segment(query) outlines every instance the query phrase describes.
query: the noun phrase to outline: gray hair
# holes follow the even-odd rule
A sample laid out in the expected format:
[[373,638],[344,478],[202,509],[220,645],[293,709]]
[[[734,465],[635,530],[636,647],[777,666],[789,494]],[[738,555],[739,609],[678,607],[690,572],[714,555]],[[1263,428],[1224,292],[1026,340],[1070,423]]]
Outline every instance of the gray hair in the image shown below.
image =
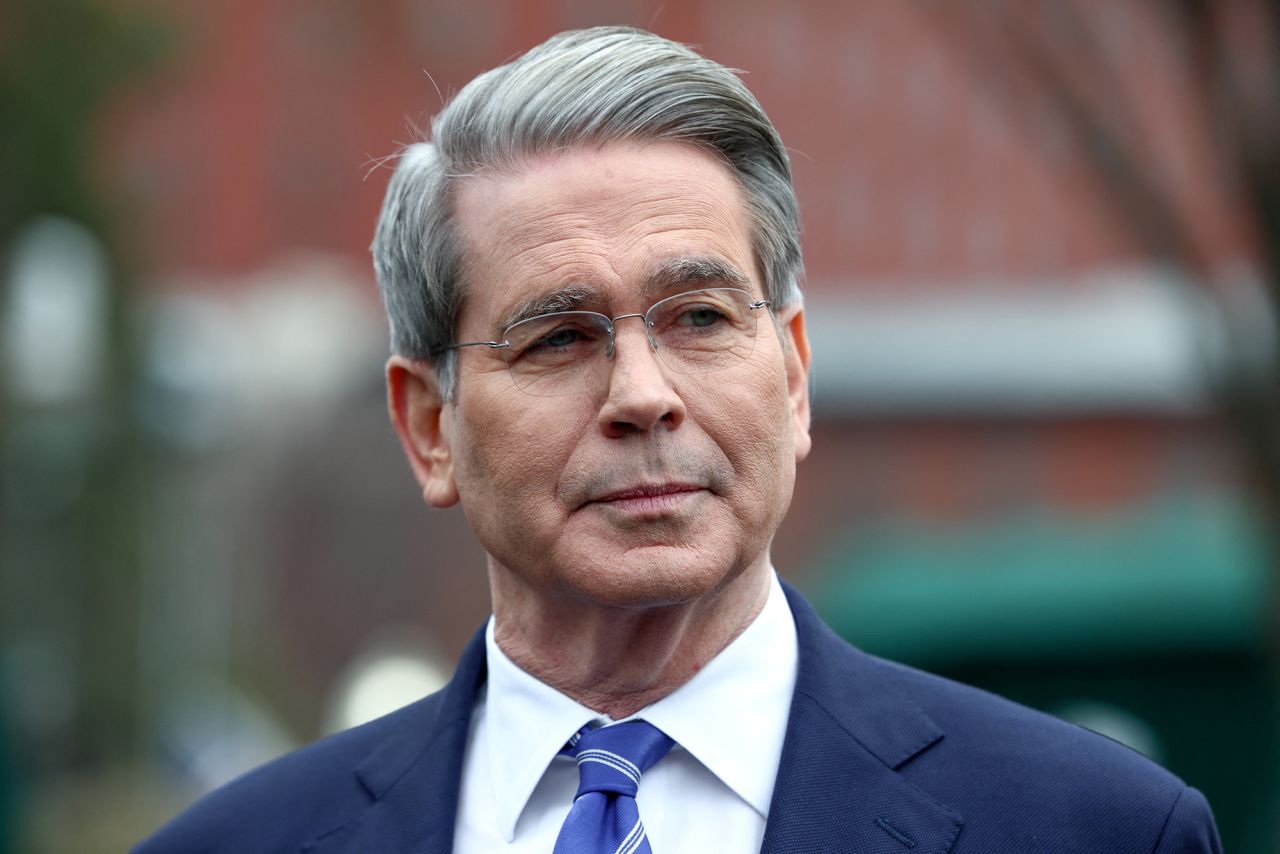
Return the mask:
[[686,47],[644,31],[620,27],[601,27],[558,34],[511,62],[480,75],[461,90],[432,123],[431,141],[412,144],[403,149],[387,190],[372,246],[375,271],[389,317],[393,352],[410,358],[434,361],[444,399],[451,399],[455,384],[455,351],[438,351],[452,342],[464,293],[465,259],[461,256],[453,216],[453,198],[458,181],[483,170],[515,170],[525,158],[571,147],[629,141],[684,141],[704,147],[727,163],[742,188],[751,214],[753,253],[765,281],[765,294],[775,309],[800,301],[801,256],[798,213],[788,157],[780,137],[754,96],[733,72]]

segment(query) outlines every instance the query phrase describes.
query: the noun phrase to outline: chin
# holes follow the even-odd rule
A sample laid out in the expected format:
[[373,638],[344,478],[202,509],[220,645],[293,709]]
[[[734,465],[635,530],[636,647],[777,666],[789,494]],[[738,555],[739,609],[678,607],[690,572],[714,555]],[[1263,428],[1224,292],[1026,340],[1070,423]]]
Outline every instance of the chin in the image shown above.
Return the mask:
[[717,591],[742,573],[745,565],[731,557],[727,551],[716,554],[701,550],[674,546],[649,546],[628,549],[608,560],[596,559],[560,564],[564,567],[579,567],[561,574],[559,581],[576,595],[606,607],[629,608],[687,604]]

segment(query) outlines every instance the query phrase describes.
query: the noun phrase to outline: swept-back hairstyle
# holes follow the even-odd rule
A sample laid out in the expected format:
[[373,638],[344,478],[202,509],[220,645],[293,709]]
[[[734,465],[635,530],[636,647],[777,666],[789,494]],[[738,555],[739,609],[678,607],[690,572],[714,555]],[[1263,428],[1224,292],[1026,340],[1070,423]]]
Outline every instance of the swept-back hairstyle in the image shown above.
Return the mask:
[[455,381],[454,351],[432,354],[452,342],[465,285],[465,267],[453,218],[453,200],[458,182],[480,171],[516,170],[524,158],[566,148],[615,142],[682,141],[701,146],[726,162],[742,188],[751,216],[753,253],[765,280],[766,295],[776,309],[798,301],[801,261],[798,214],[788,157],[779,136],[754,96],[732,71],[679,44],[641,30],[619,27],[601,27],[558,34],[511,62],[480,75],[462,89],[432,122],[431,140],[410,144],[402,151],[387,190],[372,247],[375,271],[389,317],[393,352],[410,358],[434,361],[443,396],[451,399]]

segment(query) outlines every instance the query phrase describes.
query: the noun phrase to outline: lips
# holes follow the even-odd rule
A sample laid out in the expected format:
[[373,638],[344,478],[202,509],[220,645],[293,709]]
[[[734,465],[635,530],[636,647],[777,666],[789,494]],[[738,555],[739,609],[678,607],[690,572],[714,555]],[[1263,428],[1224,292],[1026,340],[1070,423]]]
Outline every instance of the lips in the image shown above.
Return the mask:
[[608,492],[592,498],[589,503],[608,503],[650,498],[658,498],[700,491],[706,488],[700,485],[685,483],[663,483],[661,484],[646,484],[634,486]]

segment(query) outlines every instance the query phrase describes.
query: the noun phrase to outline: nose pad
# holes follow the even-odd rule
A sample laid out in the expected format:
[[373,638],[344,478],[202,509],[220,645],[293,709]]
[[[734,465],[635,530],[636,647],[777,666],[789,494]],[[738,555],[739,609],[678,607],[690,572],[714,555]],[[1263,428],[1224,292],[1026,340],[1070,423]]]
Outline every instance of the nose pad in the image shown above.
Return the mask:
[[605,354],[607,358],[613,359],[616,348],[617,321],[633,317],[641,319],[645,336],[653,352],[657,354],[659,347],[652,334],[651,326],[645,315],[636,313],[623,315],[612,318],[609,330],[609,339]]

